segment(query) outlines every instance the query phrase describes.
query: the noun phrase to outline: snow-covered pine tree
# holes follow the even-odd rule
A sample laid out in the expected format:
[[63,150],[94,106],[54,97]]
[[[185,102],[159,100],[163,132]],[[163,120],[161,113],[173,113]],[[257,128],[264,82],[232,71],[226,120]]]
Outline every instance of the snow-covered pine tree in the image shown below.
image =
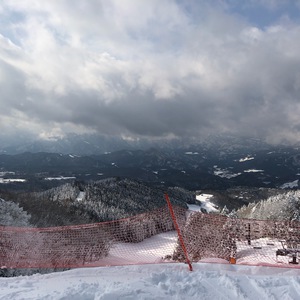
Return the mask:
[[4,199],[0,199],[0,225],[9,226],[27,227],[30,226],[30,215],[15,203],[10,201],[5,201]]

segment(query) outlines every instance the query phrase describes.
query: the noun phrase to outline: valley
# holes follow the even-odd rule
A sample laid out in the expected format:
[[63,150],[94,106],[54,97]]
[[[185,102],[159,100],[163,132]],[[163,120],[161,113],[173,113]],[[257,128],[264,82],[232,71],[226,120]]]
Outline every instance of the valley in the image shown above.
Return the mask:
[[[250,204],[254,205],[271,197],[284,197],[290,191],[297,190],[299,186],[300,170],[300,155],[298,146],[276,146],[268,145],[257,140],[239,140],[227,138],[218,138],[195,144],[181,144],[174,147],[170,143],[157,147],[147,147],[140,144],[141,148],[137,150],[136,145],[128,145],[126,150],[95,152],[90,149],[91,154],[81,154],[85,147],[89,147],[94,143],[81,141],[80,152],[74,148],[72,153],[67,153],[69,147],[61,148],[62,152],[30,152],[0,154],[0,198],[14,202],[31,215],[31,223],[35,226],[55,226],[102,221],[125,217],[153,209],[164,204],[163,192],[169,191],[170,195],[183,206],[196,204],[202,206],[195,198],[202,194],[211,195],[209,201],[216,209],[217,213],[233,213]],[[244,209],[242,215],[247,216]],[[56,149],[53,144],[51,149]],[[113,150],[112,146],[107,150]]]
[[83,155],[40,152],[34,153],[28,152],[12,155],[0,154],[0,184],[9,184],[15,188],[43,189],[47,187],[59,185],[62,181],[79,180],[97,180],[114,177],[127,178],[138,180],[154,185],[176,186],[195,191],[204,189],[224,190],[235,187],[276,188],[297,188],[300,176],[299,149],[295,147],[277,147],[270,146],[256,150],[251,147],[241,148],[231,148],[219,145],[209,147],[201,145],[184,148],[171,149],[165,148],[152,148],[145,150],[123,150],[95,155]]

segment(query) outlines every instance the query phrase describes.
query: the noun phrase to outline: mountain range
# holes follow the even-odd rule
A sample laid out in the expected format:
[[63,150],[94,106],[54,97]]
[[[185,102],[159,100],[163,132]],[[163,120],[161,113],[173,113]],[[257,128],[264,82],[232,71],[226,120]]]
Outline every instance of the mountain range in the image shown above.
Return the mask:
[[190,145],[182,145],[175,148],[171,147],[153,147],[145,149],[130,149],[106,152],[99,154],[75,154],[76,147],[72,153],[42,152],[26,152],[18,154],[0,154],[0,183],[17,188],[29,186],[37,189],[56,185],[58,181],[71,179],[84,180],[96,180],[114,177],[137,179],[155,185],[176,186],[195,191],[205,189],[223,190],[239,186],[245,187],[268,188],[298,188],[300,173],[300,157],[299,146],[274,146],[265,144],[255,140],[239,140],[222,141],[214,142]]
[[[71,135],[66,139],[58,139],[45,142],[23,143],[21,147],[10,147],[2,145],[0,159],[0,196],[8,200],[18,198],[15,193],[23,193],[25,198],[32,192],[42,192],[70,184],[80,183],[84,185],[105,180],[130,180],[148,186],[143,190],[157,189],[162,192],[170,187],[182,188],[193,193],[207,192],[213,195],[212,202],[221,209],[226,205],[229,210],[238,209],[246,205],[274,196],[284,194],[286,190],[297,190],[299,186],[300,168],[300,154],[298,145],[270,145],[257,139],[229,137],[224,136],[214,137],[199,141],[155,141],[151,143],[145,140],[127,140],[106,138],[95,135]],[[86,218],[77,217],[76,222],[84,222]],[[59,212],[60,208],[54,205],[52,209]],[[128,184],[129,189],[136,184]],[[11,192],[12,196],[6,197]],[[79,192],[77,187],[76,196]]]

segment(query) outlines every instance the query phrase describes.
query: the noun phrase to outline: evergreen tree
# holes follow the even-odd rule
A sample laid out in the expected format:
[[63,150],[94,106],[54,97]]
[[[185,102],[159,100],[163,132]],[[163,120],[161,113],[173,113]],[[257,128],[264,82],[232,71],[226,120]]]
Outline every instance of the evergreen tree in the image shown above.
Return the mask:
[[29,219],[30,219],[30,215],[26,212],[17,204],[13,202],[9,201],[5,201],[4,199],[0,199],[0,225],[9,226],[27,227],[31,225],[30,224]]

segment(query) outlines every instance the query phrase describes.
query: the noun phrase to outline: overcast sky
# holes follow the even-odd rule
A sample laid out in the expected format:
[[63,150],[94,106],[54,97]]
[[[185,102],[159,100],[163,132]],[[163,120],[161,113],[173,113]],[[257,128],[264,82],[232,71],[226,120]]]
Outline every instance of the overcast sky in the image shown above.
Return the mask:
[[63,135],[67,132],[93,132],[130,137],[196,137],[208,134],[221,133],[239,134],[264,138],[271,142],[300,140],[300,0],[176,0],[0,0],[0,125],[2,134],[26,131],[45,139]]

